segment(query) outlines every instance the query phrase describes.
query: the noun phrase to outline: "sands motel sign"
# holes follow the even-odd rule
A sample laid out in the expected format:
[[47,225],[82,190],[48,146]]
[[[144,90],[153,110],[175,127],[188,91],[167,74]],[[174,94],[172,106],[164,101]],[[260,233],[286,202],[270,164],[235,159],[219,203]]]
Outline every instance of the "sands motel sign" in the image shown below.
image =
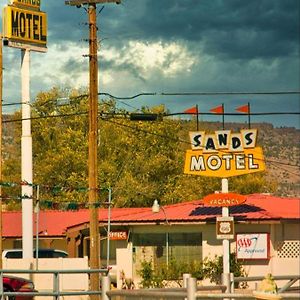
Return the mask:
[[189,132],[192,149],[186,151],[184,171],[185,174],[218,177],[224,178],[252,173],[263,171],[265,170],[265,163],[262,148],[256,146],[257,136],[257,129],[245,129],[238,133],[232,133],[231,130],[224,130],[216,131],[212,134],[208,134],[202,131]]

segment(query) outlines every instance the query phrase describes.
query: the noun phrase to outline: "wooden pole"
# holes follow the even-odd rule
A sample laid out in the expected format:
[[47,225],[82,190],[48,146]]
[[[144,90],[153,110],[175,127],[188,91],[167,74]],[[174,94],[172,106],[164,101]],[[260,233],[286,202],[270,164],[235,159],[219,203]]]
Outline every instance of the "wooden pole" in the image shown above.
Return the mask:
[[[88,192],[89,202],[90,230],[90,269],[100,269],[100,239],[98,213],[97,199],[98,195],[97,178],[98,178],[97,174],[98,170],[97,165],[97,156],[98,122],[97,118],[98,116],[98,61],[97,22],[97,16],[96,7],[97,3],[106,3],[113,2],[120,4],[122,0],[66,0],[65,4],[79,7],[88,4],[89,28],[89,116],[88,155],[88,172],[89,194]],[[90,289],[93,291],[100,291],[100,277],[98,272],[90,274]],[[99,295],[92,295],[89,297],[93,300],[99,299]]]
[[[2,182],[2,106],[3,86],[3,70],[2,41],[2,36],[0,33],[0,182]],[[2,269],[3,268],[2,257],[3,244],[2,243],[3,234],[2,229],[3,231],[2,222],[3,224],[2,205],[2,187],[0,184],[0,269]]]
[[[97,183],[97,140],[98,124],[97,120],[98,112],[98,65],[97,52],[98,48],[97,41],[96,3],[91,3],[88,8],[89,22],[89,70],[90,74],[89,103],[89,156],[88,160],[89,170],[88,180],[89,182],[89,196],[90,218],[90,269],[99,269],[100,256],[99,237],[98,214],[98,209],[96,204],[98,192]],[[100,280],[99,273],[92,273],[90,281],[91,285],[91,290],[96,291],[100,290]],[[92,296],[91,299],[98,299],[98,296]]]

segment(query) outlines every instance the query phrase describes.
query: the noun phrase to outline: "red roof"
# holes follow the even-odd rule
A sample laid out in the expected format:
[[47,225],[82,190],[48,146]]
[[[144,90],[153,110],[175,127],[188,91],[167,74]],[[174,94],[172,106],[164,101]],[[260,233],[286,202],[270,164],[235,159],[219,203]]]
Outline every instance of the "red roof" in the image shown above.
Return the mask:
[[[124,224],[146,223],[165,222],[166,218],[170,223],[174,222],[178,223],[214,221],[216,217],[222,214],[222,207],[209,207],[204,205],[202,200],[198,200],[164,206],[159,213],[153,213],[151,208],[113,208],[111,211],[111,224]],[[268,221],[289,219],[300,220],[300,198],[284,198],[261,194],[248,195],[246,202],[240,205],[230,207],[229,212],[230,216],[234,216],[236,221],[245,220],[264,220]],[[89,211],[86,209],[75,211],[62,211],[52,210],[40,211],[39,218],[39,232],[48,236],[64,236],[67,229],[73,227],[83,224],[89,223]],[[3,212],[3,237],[22,237],[22,214],[19,210],[18,212]],[[99,209],[99,223],[106,223],[108,218],[108,213],[107,209]],[[32,232],[35,232],[35,224]]]

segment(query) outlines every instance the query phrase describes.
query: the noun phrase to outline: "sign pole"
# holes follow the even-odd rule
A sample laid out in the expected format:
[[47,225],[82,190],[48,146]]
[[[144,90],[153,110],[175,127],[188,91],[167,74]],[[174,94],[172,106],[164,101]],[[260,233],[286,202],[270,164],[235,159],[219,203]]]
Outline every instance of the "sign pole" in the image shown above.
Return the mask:
[[[2,33],[0,33],[0,182],[2,182],[2,118],[2,110],[3,80],[3,49],[2,44],[3,42],[2,37]],[[3,247],[2,239],[3,237],[3,231],[2,233],[3,228],[3,224],[2,203],[2,187],[0,184],[0,254],[2,253]],[[2,254],[0,257],[0,269],[4,268],[3,267]]]
[[[40,1],[31,0],[25,1],[11,0],[9,5],[4,8],[3,36],[6,46],[21,49],[21,73],[22,125],[21,148],[21,178],[22,184],[21,188],[22,202],[22,250],[23,258],[33,258],[33,201],[32,197],[33,191],[33,170],[32,147],[31,125],[30,88],[30,51],[43,52],[47,52],[47,14],[40,11]],[[24,18],[26,15],[26,21]]]
[[31,113],[30,104],[30,92],[29,88],[30,84],[30,49],[21,49],[21,56],[22,61],[21,66],[21,74],[22,96],[22,126],[21,149],[21,171],[22,175],[21,180],[25,183],[22,187],[22,242],[23,258],[33,258],[33,215],[32,184],[33,180],[32,169],[32,147],[31,124],[30,117]]
[[[229,293],[230,291],[230,243],[229,239],[223,239],[223,283],[226,287],[226,292]],[[228,179],[226,178],[222,178],[222,193],[228,193]],[[223,207],[222,208],[222,217],[229,217],[229,207],[225,206]]]

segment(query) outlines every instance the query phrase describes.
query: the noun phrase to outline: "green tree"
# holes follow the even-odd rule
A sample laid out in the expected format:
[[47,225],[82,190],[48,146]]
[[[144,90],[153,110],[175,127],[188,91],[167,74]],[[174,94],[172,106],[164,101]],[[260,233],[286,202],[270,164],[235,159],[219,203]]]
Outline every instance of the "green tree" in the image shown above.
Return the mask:
[[[183,169],[186,149],[190,149],[190,144],[188,132],[196,127],[195,121],[184,121],[166,117],[150,122],[130,121],[127,112],[123,109],[119,109],[115,99],[99,101],[98,136],[98,187],[111,187],[113,192],[113,205],[121,207],[152,206],[154,199],[159,199],[162,205],[199,199],[217,190],[221,190],[221,180],[217,178],[187,175],[183,174]],[[40,198],[60,202],[76,202],[85,203],[87,199],[88,172],[88,99],[86,90],[71,90],[59,88],[54,88],[49,91],[39,93],[32,106],[32,122],[34,183],[41,184]],[[21,122],[5,123],[6,141],[4,145],[4,180],[14,182],[20,182],[20,152]],[[229,179],[230,190],[245,194],[260,192],[272,192],[276,187],[273,182],[267,180],[265,174],[252,174]],[[163,114],[168,112],[162,104],[153,108],[143,107],[141,112]],[[68,97],[72,100],[69,105],[57,106],[57,99],[61,97]],[[200,129],[208,132],[219,128],[212,128],[210,123],[200,122]],[[5,193],[18,195],[20,188],[13,188],[5,187]],[[99,191],[99,197],[102,202],[107,198],[107,192]],[[20,112],[16,112],[11,118],[18,119],[22,118]]]

